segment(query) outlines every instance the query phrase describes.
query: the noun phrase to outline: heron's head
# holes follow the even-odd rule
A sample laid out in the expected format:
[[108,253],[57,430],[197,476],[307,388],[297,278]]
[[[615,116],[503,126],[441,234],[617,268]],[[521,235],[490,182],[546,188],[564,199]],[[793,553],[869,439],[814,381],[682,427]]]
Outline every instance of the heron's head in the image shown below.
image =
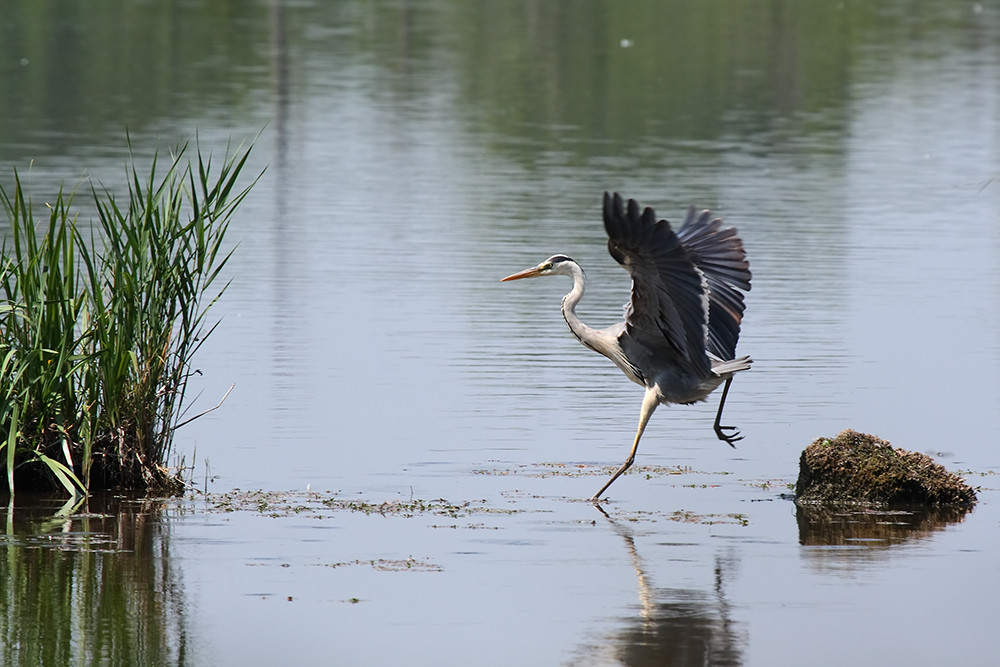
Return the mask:
[[578,264],[570,258],[564,255],[553,255],[536,266],[528,269],[508,276],[501,279],[502,282],[534,277],[552,275],[572,275],[573,267],[579,268]]

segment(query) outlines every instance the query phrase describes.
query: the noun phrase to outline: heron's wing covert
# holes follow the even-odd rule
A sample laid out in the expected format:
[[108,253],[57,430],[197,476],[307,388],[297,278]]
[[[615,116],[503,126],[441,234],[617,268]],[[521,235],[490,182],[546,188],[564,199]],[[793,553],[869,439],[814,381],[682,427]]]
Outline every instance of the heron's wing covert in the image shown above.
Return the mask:
[[708,334],[708,351],[720,359],[727,360],[734,358],[742,318],[745,308],[743,291],[750,291],[751,274],[742,241],[733,227],[723,228],[721,218],[711,218],[711,212],[706,210],[698,214],[693,206],[689,210],[685,221],[676,234],[691,259],[705,276],[708,285],[709,299]]
[[645,347],[656,357],[666,358],[701,376],[709,376],[711,367],[706,351],[709,302],[705,278],[666,221],[657,219],[651,207],[643,210],[630,198],[625,208],[619,194],[604,194],[604,222],[609,238],[608,246],[611,256],[628,271],[632,278],[631,299],[626,308],[626,334]]

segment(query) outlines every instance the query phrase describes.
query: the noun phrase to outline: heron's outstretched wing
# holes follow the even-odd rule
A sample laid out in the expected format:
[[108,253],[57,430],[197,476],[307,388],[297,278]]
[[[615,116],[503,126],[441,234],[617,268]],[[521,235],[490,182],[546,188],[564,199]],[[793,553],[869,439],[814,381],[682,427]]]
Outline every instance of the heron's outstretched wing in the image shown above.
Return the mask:
[[620,195],[604,193],[604,222],[609,238],[608,246],[611,256],[628,271],[632,278],[631,299],[626,308],[626,334],[647,349],[655,359],[669,360],[702,377],[711,374],[711,364],[706,352],[709,303],[707,281],[665,219],[658,221],[651,207],[641,211],[636,201],[629,199],[625,208]]
[[708,351],[722,360],[733,360],[740,331],[740,325],[745,308],[743,291],[750,291],[751,274],[742,241],[733,227],[722,228],[722,218],[713,218],[707,209],[699,214],[692,205],[689,210],[685,221],[676,234],[691,259],[705,276],[709,290]]

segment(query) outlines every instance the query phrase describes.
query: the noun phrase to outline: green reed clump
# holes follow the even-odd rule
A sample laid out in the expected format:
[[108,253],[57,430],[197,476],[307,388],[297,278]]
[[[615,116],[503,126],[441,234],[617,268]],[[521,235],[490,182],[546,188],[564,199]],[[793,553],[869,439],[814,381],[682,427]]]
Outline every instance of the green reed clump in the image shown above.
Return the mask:
[[132,164],[127,171],[127,199],[118,199],[108,189],[91,188],[98,219],[84,231],[77,226],[69,198],[60,193],[48,208],[48,224],[39,224],[16,170],[12,195],[0,186],[0,198],[12,231],[1,247],[0,286],[5,301],[0,308],[0,469],[5,469],[8,488],[53,486],[54,481],[72,493],[93,489],[176,490],[180,477],[166,470],[174,429],[178,427],[193,356],[215,326],[206,327],[206,312],[225,289],[218,276],[232,254],[222,246],[231,217],[253,184],[239,190],[236,185],[250,151],[227,153],[218,169],[199,152],[193,163],[185,159],[185,145],[160,176],[156,157],[145,179]]

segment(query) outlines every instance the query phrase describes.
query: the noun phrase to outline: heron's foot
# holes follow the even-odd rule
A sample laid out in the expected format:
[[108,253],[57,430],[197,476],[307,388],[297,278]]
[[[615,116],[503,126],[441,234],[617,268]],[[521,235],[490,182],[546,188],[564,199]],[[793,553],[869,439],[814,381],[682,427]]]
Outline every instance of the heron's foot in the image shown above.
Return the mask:
[[718,438],[735,448],[735,442],[742,440],[744,437],[739,431],[737,427],[733,426],[721,425],[716,422],[714,429]]
[[634,461],[634,452],[601,488],[595,495],[590,498],[590,501],[596,504],[600,502],[600,497],[610,486],[613,482],[627,470],[630,468]]

